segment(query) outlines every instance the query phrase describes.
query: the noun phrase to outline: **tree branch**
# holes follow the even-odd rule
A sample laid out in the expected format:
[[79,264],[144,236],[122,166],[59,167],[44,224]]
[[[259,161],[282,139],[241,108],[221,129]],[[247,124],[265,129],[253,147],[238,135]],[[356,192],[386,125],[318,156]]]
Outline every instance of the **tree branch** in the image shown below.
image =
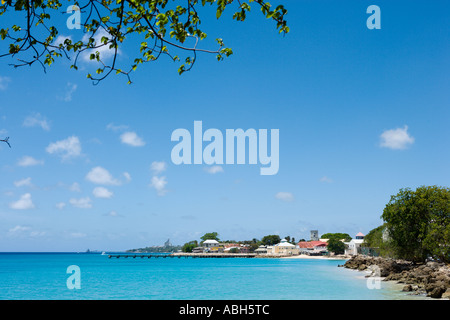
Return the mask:
[[5,142],[11,149],[11,146],[9,142],[9,137],[5,137],[7,138],[0,140],[1,142]]

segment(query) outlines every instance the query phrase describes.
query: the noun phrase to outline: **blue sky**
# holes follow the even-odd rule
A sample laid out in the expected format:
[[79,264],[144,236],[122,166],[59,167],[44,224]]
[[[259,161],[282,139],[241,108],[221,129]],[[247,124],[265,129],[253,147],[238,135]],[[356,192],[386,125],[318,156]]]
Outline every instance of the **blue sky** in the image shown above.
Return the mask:
[[[327,232],[366,233],[382,223],[380,217],[387,202],[400,188],[427,185],[448,186],[450,179],[449,158],[450,118],[449,1],[287,1],[283,2],[288,10],[287,19],[291,32],[284,37],[278,34],[274,25],[254,9],[243,24],[232,21],[227,11],[217,23],[214,17],[203,22],[209,39],[222,38],[235,54],[219,63],[213,55],[201,54],[192,71],[178,76],[177,65],[166,59],[140,67],[132,75],[133,85],[127,85],[125,77],[111,76],[95,87],[86,77],[91,63],[81,61],[79,71],[70,70],[68,61],[60,60],[45,73],[38,67],[12,69],[5,58],[0,65],[0,138],[9,136],[12,148],[0,144],[0,251],[52,251],[117,250],[163,244],[169,237],[176,245],[198,238],[207,232],[217,231],[221,239],[247,240],[270,234],[309,239],[309,230],[318,228],[320,235]],[[219,168],[202,165],[173,165],[170,155],[175,143],[169,139],[176,128],[185,128],[193,132],[194,120],[202,120],[204,129],[280,129],[280,170],[275,176],[259,175],[260,165],[223,165]],[[366,27],[367,7],[372,4],[381,7],[381,30],[370,30]],[[121,47],[119,62],[126,66],[133,59],[131,47]],[[83,37],[82,31],[61,29],[61,33],[75,39]]]

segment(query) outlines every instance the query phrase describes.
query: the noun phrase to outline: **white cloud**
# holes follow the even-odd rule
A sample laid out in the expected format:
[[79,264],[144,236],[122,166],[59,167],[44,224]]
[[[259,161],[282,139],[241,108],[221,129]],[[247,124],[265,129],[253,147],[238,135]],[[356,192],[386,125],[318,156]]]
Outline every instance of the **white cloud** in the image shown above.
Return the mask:
[[395,129],[387,130],[382,133],[380,137],[381,139],[380,146],[396,150],[405,149],[410,145],[414,143],[415,139],[408,134],[408,126],[404,126],[404,128],[399,128]]
[[129,182],[132,180],[131,176],[128,172],[124,172],[123,175],[128,183]]
[[12,209],[17,210],[24,210],[31,209],[35,207],[32,201],[31,194],[29,193],[25,193],[27,194],[22,195],[18,201],[10,203],[9,207]]
[[14,185],[17,187],[27,186],[30,187],[32,186],[31,179],[31,177],[27,177],[29,178],[25,178],[17,181],[14,181]]
[[8,232],[7,236],[12,237],[23,237],[27,235],[31,230],[31,228],[27,226],[16,225],[15,227],[9,229]]
[[113,210],[109,212],[103,215],[106,215],[104,216],[117,217],[121,217],[121,215],[120,215],[115,211]]
[[65,102],[69,102],[72,101],[72,96],[74,92],[75,92],[77,88],[77,84],[75,84],[68,82],[66,86],[66,91],[64,96],[63,99]]
[[94,168],[86,175],[86,179],[91,182],[96,184],[105,185],[120,185],[120,181],[119,181],[112,176],[109,172],[109,171],[99,166],[98,166]]
[[23,126],[28,127],[35,127],[37,126],[42,128],[43,130],[48,131],[50,130],[50,125],[46,118],[42,116],[38,113],[34,113],[36,114],[31,115],[24,119]]
[[69,185],[69,190],[73,192],[81,192],[81,188],[79,184],[76,182],[74,182],[70,187]]
[[55,205],[57,209],[58,208],[60,210],[64,209],[66,205],[66,203],[62,202],[60,202]]
[[17,226],[14,227],[8,230],[9,233],[12,234],[22,233],[22,232],[31,230],[31,228],[29,227],[17,225]]
[[44,231],[34,231],[30,232],[29,236],[32,237],[41,237],[46,235],[46,232]]
[[85,233],[77,232],[73,232],[69,234],[69,237],[74,238],[83,238],[87,236]]
[[11,237],[27,237],[25,236],[34,237],[40,237],[46,235],[46,232],[33,230],[30,227],[18,225],[14,227],[9,229],[7,235]]
[[25,156],[20,159],[19,160],[17,164],[19,166],[26,167],[39,165],[43,165],[44,163],[44,161],[40,160],[36,160],[36,159],[30,156]]
[[276,198],[283,201],[290,202],[294,200],[294,197],[292,193],[288,192],[279,192],[275,195],[275,199]]
[[165,176],[161,177],[153,176],[155,177],[152,177],[150,186],[156,189],[158,195],[160,196],[164,196],[167,192],[167,191],[165,188],[167,181]]
[[134,132],[124,132],[120,137],[121,142],[128,145],[136,147],[144,146],[145,144],[144,140],[140,137]]
[[92,202],[90,198],[89,197],[85,197],[85,198],[76,199],[74,198],[70,199],[69,202],[72,206],[79,208],[87,209],[92,207]]
[[159,174],[167,169],[167,163],[163,162],[165,161],[157,162],[159,161],[155,161],[153,162],[152,163],[150,169],[155,175]]
[[326,176],[323,176],[320,180],[320,182],[332,183],[333,181],[332,179]]
[[113,192],[109,191],[109,190],[103,187],[95,187],[93,191],[93,195],[97,198],[110,198],[113,196]]
[[81,155],[81,144],[78,137],[72,136],[66,139],[58,141],[49,145],[46,149],[47,152],[51,154],[59,154],[64,161],[71,158],[76,157]]
[[11,80],[9,77],[1,76],[0,77],[0,91],[3,91],[7,89],[8,85]]
[[106,130],[117,131],[121,131],[125,130],[129,128],[129,126],[125,125],[114,125],[114,123],[109,123],[106,128],[108,129]]
[[215,165],[216,166],[206,167],[205,166],[205,171],[211,174],[215,174],[217,173],[224,172],[223,168],[221,166]]

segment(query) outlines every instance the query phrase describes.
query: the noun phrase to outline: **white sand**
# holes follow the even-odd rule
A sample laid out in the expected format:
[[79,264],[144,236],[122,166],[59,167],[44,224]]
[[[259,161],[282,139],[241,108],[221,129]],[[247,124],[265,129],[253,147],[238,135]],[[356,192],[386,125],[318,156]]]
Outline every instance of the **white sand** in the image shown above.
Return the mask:
[[288,256],[284,257],[281,258],[292,259],[307,259],[326,260],[347,260],[351,257],[345,256],[318,256],[300,255],[296,255],[292,256]]

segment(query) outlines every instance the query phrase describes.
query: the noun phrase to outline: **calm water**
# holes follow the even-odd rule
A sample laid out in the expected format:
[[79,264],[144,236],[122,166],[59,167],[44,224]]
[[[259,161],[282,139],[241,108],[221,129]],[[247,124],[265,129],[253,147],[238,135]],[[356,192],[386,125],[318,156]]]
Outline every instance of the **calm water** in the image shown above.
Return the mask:
[[[204,299],[269,300],[296,299],[406,299],[410,298],[390,284],[382,282],[382,289],[368,290],[363,273],[336,267],[344,261],[319,260],[244,258],[210,259],[176,258],[136,258],[118,259],[98,254],[56,253],[0,253],[0,299],[43,299],[47,300],[60,299],[150,299],[166,300],[189,299],[199,300]],[[70,275],[66,272],[69,265],[77,265],[80,269],[81,289],[68,289],[66,282]]]

